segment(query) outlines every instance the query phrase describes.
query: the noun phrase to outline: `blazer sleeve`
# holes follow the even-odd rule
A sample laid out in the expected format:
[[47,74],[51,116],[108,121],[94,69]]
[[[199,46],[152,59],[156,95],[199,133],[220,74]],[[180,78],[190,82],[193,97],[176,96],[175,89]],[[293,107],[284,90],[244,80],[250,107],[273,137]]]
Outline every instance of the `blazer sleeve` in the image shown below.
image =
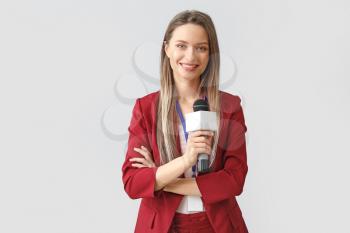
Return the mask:
[[132,116],[128,130],[129,134],[127,150],[124,162],[122,168],[122,178],[124,186],[125,191],[131,199],[143,198],[150,197],[154,197],[155,193],[154,189],[155,187],[155,175],[158,167],[149,168],[147,167],[142,168],[138,168],[131,166],[132,162],[129,161],[130,158],[137,157],[144,157],[136,151],[134,151],[134,147],[141,147],[143,145],[151,151],[150,143],[149,142],[142,111],[140,103],[140,99],[138,98],[135,104],[132,112]]
[[210,204],[234,197],[239,195],[242,193],[246,175],[248,171],[246,149],[245,133],[247,130],[245,123],[243,111],[240,99],[238,96],[238,104],[235,109],[236,109],[231,116],[228,123],[228,129],[227,140],[224,145],[223,152],[224,167],[220,170],[202,175],[196,177],[196,182],[201,193],[203,202]]

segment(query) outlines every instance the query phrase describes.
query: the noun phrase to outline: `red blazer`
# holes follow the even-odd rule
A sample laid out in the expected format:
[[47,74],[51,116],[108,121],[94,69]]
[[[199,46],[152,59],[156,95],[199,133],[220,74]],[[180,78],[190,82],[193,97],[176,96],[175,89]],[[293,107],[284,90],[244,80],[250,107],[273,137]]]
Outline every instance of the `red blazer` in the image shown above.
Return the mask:
[[[215,160],[210,173],[196,177],[196,181],[202,196],[202,200],[208,217],[211,224],[217,233],[247,233],[248,231],[239,206],[235,197],[242,193],[246,175],[248,170],[246,152],[245,133],[247,129],[239,97],[222,91],[220,91],[221,105],[221,117],[219,141]],[[156,122],[159,91],[158,91],[137,99],[132,114],[132,118],[128,129],[129,133],[128,146],[124,163],[122,169],[124,188],[129,197],[133,199],[142,198],[139,209],[138,216],[134,233],[167,233],[171,225],[173,217],[183,196],[177,194],[166,192],[162,190],[154,191],[155,183],[155,176],[157,167],[151,168],[136,168],[131,166],[130,157],[143,157],[132,149],[143,145],[148,148],[152,155],[156,166],[160,166],[160,158],[156,140]],[[179,136],[177,131],[176,138],[178,151],[181,151]]]

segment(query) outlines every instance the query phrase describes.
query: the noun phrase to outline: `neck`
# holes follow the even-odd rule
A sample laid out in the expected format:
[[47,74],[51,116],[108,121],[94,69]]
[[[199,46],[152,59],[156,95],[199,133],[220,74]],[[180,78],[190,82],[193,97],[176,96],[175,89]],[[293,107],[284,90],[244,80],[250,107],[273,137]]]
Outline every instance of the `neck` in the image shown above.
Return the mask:
[[194,82],[175,82],[176,87],[177,91],[178,97],[179,102],[186,103],[191,103],[193,102],[200,97],[200,91],[198,90],[199,84],[200,79],[196,79],[192,81]]

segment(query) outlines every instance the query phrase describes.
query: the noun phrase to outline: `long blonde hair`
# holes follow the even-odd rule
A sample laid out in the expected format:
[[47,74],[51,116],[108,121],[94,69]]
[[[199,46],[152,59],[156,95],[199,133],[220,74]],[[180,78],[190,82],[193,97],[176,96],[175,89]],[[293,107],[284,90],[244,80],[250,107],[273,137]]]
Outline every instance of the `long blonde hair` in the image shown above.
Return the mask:
[[[157,116],[157,141],[161,164],[164,164],[179,156],[180,152],[176,148],[176,139],[178,123],[178,119],[176,114],[175,105],[177,97],[177,92],[175,87],[175,83],[169,59],[165,53],[165,43],[171,40],[173,31],[180,26],[189,23],[201,26],[206,30],[208,36],[209,50],[209,60],[206,68],[202,74],[198,92],[207,95],[210,111],[213,111],[217,113],[217,125],[220,126],[220,106],[219,83],[219,72],[220,62],[219,49],[216,31],[210,16],[202,12],[194,10],[186,10],[176,15],[170,22],[166,30],[161,51],[160,74],[160,91]],[[213,152],[210,157],[211,165],[214,160],[218,142],[219,132],[218,130],[214,136]]]

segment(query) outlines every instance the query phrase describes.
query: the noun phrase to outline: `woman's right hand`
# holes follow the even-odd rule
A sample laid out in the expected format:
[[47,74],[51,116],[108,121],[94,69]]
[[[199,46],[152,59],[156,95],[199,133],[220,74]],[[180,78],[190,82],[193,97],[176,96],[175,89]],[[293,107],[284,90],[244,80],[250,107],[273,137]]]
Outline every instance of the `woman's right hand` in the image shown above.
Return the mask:
[[191,167],[197,163],[197,158],[199,154],[206,154],[210,155],[212,150],[212,145],[214,132],[205,130],[197,130],[199,131],[194,131],[189,133],[186,146],[185,152],[183,156],[185,163],[186,168],[187,170],[190,166]]

